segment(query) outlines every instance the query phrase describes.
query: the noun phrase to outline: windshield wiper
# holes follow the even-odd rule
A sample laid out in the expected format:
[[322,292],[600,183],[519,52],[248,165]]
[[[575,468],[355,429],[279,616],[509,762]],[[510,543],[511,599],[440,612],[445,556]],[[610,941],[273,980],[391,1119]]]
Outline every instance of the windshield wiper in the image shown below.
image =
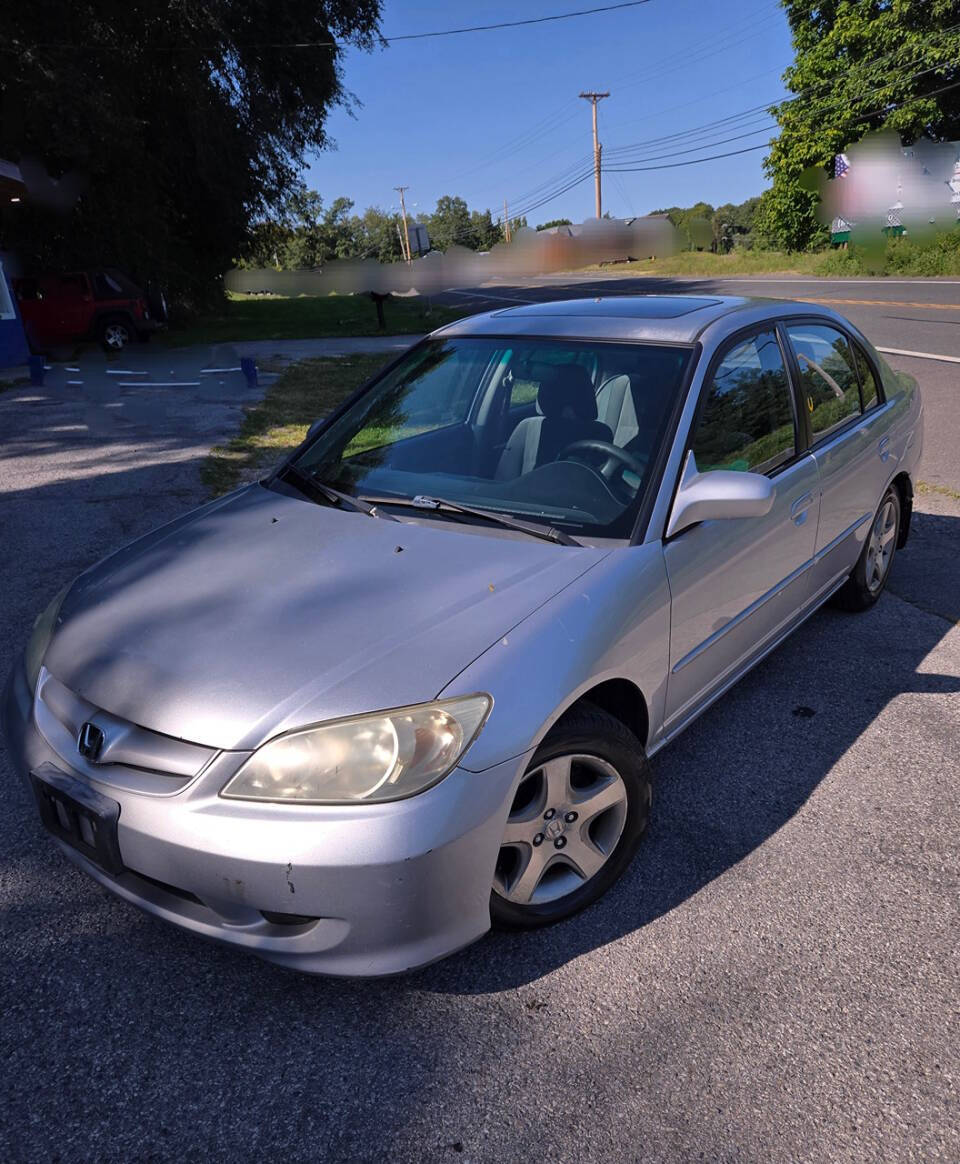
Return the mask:
[[581,543],[565,532],[552,526],[527,522],[495,511],[463,504],[434,496],[418,495],[413,498],[363,495],[358,499],[376,505],[386,505],[407,506],[420,509],[473,516],[559,544],[580,547]]
[[281,469],[278,475],[281,479],[291,483],[312,500],[316,500],[318,496],[335,505],[341,505],[352,510],[363,513],[369,516],[391,521],[398,521],[393,515],[381,511],[374,505],[367,504],[362,500],[323,483],[293,465],[288,465]]

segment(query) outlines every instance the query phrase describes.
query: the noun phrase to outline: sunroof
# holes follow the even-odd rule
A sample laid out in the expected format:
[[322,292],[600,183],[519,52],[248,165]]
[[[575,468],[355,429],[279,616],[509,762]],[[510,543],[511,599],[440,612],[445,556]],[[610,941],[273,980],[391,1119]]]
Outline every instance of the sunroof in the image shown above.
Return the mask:
[[576,316],[599,316],[644,319],[666,319],[679,317],[703,308],[717,305],[723,301],[717,299],[682,296],[667,296],[641,295],[591,299],[564,300],[533,304],[504,310],[501,315]]

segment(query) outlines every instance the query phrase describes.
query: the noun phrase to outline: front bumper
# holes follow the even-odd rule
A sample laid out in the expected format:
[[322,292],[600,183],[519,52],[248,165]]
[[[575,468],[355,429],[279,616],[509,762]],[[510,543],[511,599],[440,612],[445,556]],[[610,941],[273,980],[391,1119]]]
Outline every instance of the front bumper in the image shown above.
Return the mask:
[[[266,959],[308,972],[357,976],[395,974],[435,961],[476,940],[489,928],[489,896],[497,854],[512,792],[525,758],[518,758],[478,773],[457,769],[429,791],[405,801],[357,806],[301,806],[261,804],[220,799],[226,766],[239,767],[243,753],[223,753],[183,790],[165,795],[138,794],[105,781],[90,781],[95,790],[119,803],[118,840],[125,871],[110,877],[62,841],[55,840],[67,857],[111,892],[186,930],[239,947]],[[18,661],[4,691],[2,713],[4,734],[13,766],[24,779],[44,761],[77,776],[36,729],[32,696]]]

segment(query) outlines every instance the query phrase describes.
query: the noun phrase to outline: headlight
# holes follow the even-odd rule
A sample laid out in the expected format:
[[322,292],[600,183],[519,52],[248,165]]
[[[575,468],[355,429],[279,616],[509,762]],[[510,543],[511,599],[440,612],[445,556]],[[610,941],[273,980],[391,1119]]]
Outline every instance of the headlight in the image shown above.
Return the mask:
[[412,796],[437,783],[452,770],[478,734],[492,705],[489,695],[479,694],[338,721],[276,737],[259,748],[220,792],[223,797],[315,804],[391,801]]
[[62,589],[53,599],[48,606],[36,619],[25,653],[25,666],[28,685],[31,692],[35,690],[44,656],[55,628],[61,606],[70,588],[71,583]]

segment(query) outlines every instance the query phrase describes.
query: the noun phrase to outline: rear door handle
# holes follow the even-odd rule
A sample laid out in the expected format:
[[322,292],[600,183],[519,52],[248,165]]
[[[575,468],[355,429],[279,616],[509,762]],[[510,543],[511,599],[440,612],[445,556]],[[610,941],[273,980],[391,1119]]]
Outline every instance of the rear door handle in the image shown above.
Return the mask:
[[878,453],[882,461],[886,461],[889,456],[890,437],[886,436],[878,442]]
[[790,512],[792,520],[798,525],[802,525],[805,521],[807,516],[807,512],[814,502],[814,497],[812,492],[807,492],[793,502]]

